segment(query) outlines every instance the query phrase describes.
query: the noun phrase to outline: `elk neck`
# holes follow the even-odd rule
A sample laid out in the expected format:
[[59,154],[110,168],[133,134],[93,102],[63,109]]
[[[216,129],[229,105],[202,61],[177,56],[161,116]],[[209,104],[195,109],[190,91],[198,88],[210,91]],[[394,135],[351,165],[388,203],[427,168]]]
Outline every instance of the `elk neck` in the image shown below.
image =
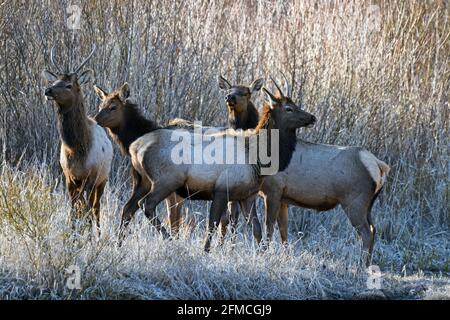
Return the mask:
[[155,122],[145,118],[140,112],[137,105],[128,102],[124,107],[125,108],[123,116],[123,120],[120,126],[116,128],[112,128],[108,129],[112,138],[119,146],[123,155],[129,156],[129,148],[132,143],[137,139],[142,136],[155,130],[160,128]]
[[57,105],[58,129],[62,143],[70,152],[69,157],[83,160],[87,158],[91,145],[91,132],[89,126],[89,120],[85,112],[84,101],[81,92],[71,105]]
[[[258,143],[258,162],[259,166],[265,166],[260,163],[259,158],[260,152],[259,148],[265,148],[265,150],[261,150],[263,154],[265,154],[270,157],[278,156],[279,162],[279,171],[285,170],[289,164],[296,147],[297,142],[296,129],[289,129],[284,127],[275,120],[272,116],[270,107],[266,104],[264,104],[262,116],[256,128],[256,134],[259,135],[265,131],[267,136],[267,144],[264,146]],[[278,155],[271,155],[271,149],[272,143],[277,143],[279,147],[278,150],[279,151]],[[272,141],[272,137],[271,130],[275,130],[278,130],[279,136],[279,141]],[[257,140],[261,141],[260,136]]]
[[235,129],[241,129],[245,130],[250,129],[255,129],[258,124],[259,118],[259,114],[256,108],[250,100],[247,106],[246,111],[236,116],[231,116],[231,114],[230,113],[228,119],[230,128]]

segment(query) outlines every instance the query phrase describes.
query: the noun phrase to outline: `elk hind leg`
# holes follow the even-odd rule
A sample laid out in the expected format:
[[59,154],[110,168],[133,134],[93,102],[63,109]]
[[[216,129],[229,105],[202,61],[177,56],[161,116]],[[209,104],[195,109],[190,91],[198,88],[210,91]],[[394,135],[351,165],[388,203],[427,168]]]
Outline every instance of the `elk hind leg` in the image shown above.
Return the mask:
[[208,253],[210,250],[212,238],[214,231],[218,226],[220,221],[221,215],[226,209],[228,201],[227,200],[227,194],[224,192],[216,192],[214,196],[213,201],[211,205],[209,219],[207,226],[207,231],[205,240],[204,249]]
[[254,195],[240,202],[241,206],[241,208],[246,217],[247,221],[247,223],[251,225],[252,227],[252,232],[258,244],[261,242],[262,236],[262,230],[260,222],[257,215],[256,206],[256,195]]
[[361,259],[363,263],[367,266],[371,265],[372,254],[374,243],[375,238],[376,230],[371,220],[370,215],[370,211],[368,207],[364,203],[360,203],[345,208],[346,213],[352,225],[355,229],[359,237],[362,241],[362,255]]
[[156,215],[155,211],[158,204],[162,201],[168,197],[176,190],[182,186],[177,182],[171,184],[164,181],[154,181],[151,190],[144,198],[139,201],[139,205],[143,210],[146,216],[150,221],[153,226],[162,234],[164,238],[168,238],[169,235],[165,228],[162,226],[161,222]]
[[277,220],[281,239],[283,245],[287,245],[288,241],[288,204],[284,203],[281,203]]

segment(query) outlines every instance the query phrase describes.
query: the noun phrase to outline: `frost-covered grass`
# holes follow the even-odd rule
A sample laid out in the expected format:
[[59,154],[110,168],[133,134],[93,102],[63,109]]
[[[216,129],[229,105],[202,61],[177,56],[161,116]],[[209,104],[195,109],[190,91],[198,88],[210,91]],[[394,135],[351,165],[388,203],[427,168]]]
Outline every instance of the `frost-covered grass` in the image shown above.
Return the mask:
[[[322,298],[449,298],[450,248],[450,119],[449,97],[450,83],[450,3],[446,1],[377,1],[373,0],[323,1],[214,0],[106,1],[39,0],[35,1],[0,1],[0,298]],[[132,234],[119,249],[116,236],[121,209],[130,193],[128,164],[116,153],[110,179],[102,204],[102,237],[93,243],[87,233],[75,237],[68,225],[69,203],[62,186],[61,170],[58,163],[59,147],[53,102],[45,102],[42,70],[52,68],[49,57],[52,46],[56,47],[58,63],[66,69],[78,63],[96,44],[97,50],[87,66],[95,71],[95,83],[109,91],[126,81],[130,84],[132,97],[147,117],[162,123],[176,117],[202,121],[204,125],[226,126],[226,108],[216,80],[220,73],[233,83],[248,84],[256,78],[264,77],[266,87],[273,88],[269,75],[281,82],[284,74],[293,88],[292,99],[319,119],[314,128],[300,131],[299,137],[312,142],[365,147],[392,168],[372,213],[378,232],[373,261],[383,272],[381,292],[367,291],[367,273],[357,268],[359,243],[341,208],[319,214],[309,210],[290,208],[290,245],[286,250],[275,243],[266,253],[259,251],[243,225],[239,231],[239,241],[232,250],[230,243],[205,255],[201,249],[208,206],[205,202],[188,202],[185,207],[189,219],[195,218],[194,228],[176,240],[163,241],[139,214]],[[82,291],[68,291],[64,268],[77,264],[82,272]],[[77,2],[81,10],[80,29],[67,29],[68,6]],[[91,115],[97,111],[99,102],[91,86],[83,86],[87,112]],[[264,95],[258,92],[252,98],[259,107]],[[165,216],[165,208],[161,205],[158,215]],[[263,207],[259,202],[258,211],[262,220]]]
[[[125,187],[110,185],[103,200],[102,215],[102,234],[99,239],[92,235],[88,226],[80,223],[77,235],[73,232],[67,220],[70,208],[62,189],[56,185],[44,166],[32,166],[19,170],[4,164],[0,178],[0,298],[10,299],[193,299],[349,299],[383,298],[406,299],[450,299],[449,229],[443,226],[428,227],[421,232],[406,232],[388,240],[382,235],[387,222],[407,225],[399,215],[397,221],[392,221],[387,204],[377,205],[374,209],[377,225],[382,233],[376,245],[374,263],[380,267],[382,274],[380,290],[368,290],[368,274],[358,263],[360,244],[341,209],[319,215],[301,212],[297,209],[290,214],[292,219],[290,244],[286,249],[277,242],[266,251],[262,251],[256,246],[248,229],[244,224],[240,227],[238,241],[234,247],[228,240],[223,247],[215,246],[210,254],[203,253],[204,221],[208,207],[202,202],[186,203],[186,217],[196,221],[195,225],[186,223],[178,239],[163,240],[140,212],[131,226],[131,233],[120,248],[117,244],[117,228],[120,217],[120,201],[129,193]],[[81,269],[81,290],[69,290],[66,284],[69,276],[65,270],[74,264]],[[159,212],[161,219],[165,218],[165,207],[161,206]],[[302,224],[302,231],[295,231]]]

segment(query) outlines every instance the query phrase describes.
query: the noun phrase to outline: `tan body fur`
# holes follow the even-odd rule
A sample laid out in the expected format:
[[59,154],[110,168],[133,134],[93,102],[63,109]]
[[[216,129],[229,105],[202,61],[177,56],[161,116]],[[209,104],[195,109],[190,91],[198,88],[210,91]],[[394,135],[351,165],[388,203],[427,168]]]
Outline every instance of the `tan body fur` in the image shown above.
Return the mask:
[[340,204],[345,211],[350,221],[357,231],[363,242],[363,250],[367,256],[366,263],[370,263],[376,231],[370,215],[373,202],[376,198],[382,187],[389,172],[389,166],[364,149],[355,147],[343,147],[321,144],[315,144],[299,140],[290,163],[286,170],[275,175],[266,178],[261,189],[261,193],[265,199],[266,211],[267,236],[268,240],[272,239],[274,222],[278,220],[282,241],[286,243],[288,234],[288,204],[324,211],[331,209]]
[[[173,163],[172,152],[179,141],[172,141],[174,130],[159,128],[149,120],[144,120],[152,127],[150,132],[136,139],[129,145],[128,150],[131,157],[135,183],[132,196],[125,206],[122,217],[122,226],[126,227],[133,216],[138,205],[143,208],[146,215],[161,232],[166,233],[155,213],[156,206],[163,200],[175,192],[182,193],[184,197],[195,194],[195,199],[212,200],[205,244],[205,250],[209,252],[213,230],[219,225],[221,215],[225,211],[228,201],[244,201],[258,192],[262,179],[258,164],[209,164]],[[295,128],[310,125],[316,121],[314,116],[300,109],[289,99],[280,100],[264,89],[271,99],[271,104],[264,107],[264,115],[254,133],[247,132],[233,133],[228,132],[216,134],[216,140],[234,139],[238,135],[245,135],[245,139],[258,134],[263,129],[280,129],[280,170],[284,169],[289,162],[292,151],[291,143],[295,140]],[[127,122],[127,112],[117,113],[121,108],[135,114],[134,118],[142,120],[142,116],[138,116],[134,105],[125,103],[119,109],[116,103],[106,97],[103,101],[100,112],[95,117],[98,122],[107,127],[117,126],[119,131],[121,120]],[[128,85],[124,84],[119,94],[124,102],[129,94]],[[104,96],[104,91],[98,90],[99,95]],[[123,135],[124,141],[127,135],[126,131]],[[187,134],[196,134],[187,130]]]

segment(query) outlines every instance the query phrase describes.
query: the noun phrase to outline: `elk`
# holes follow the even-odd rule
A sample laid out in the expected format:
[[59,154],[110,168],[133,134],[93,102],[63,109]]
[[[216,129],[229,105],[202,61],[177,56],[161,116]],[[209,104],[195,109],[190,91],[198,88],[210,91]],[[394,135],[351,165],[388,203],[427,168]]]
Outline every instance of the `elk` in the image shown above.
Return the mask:
[[229,127],[235,129],[241,129],[245,130],[250,129],[255,129],[259,121],[259,113],[251,100],[252,94],[253,94],[261,89],[265,79],[260,78],[252,82],[251,86],[239,85],[231,85],[229,81],[222,76],[219,76],[218,82],[219,84],[219,88],[225,92],[225,100],[228,111],[228,119]]
[[[261,194],[265,199],[267,240],[271,240],[273,233],[274,223],[277,219],[283,244],[287,242],[288,234],[288,204],[322,211],[326,211],[341,205],[358,235],[362,239],[363,249],[362,260],[370,266],[376,231],[371,216],[371,210],[374,202],[381,191],[390,170],[388,165],[363,148],[311,143],[300,139],[296,142],[291,161],[285,170],[274,175],[266,177],[261,188]],[[278,91],[277,96],[272,98],[282,104],[287,103],[291,100],[284,95],[280,88],[275,82]],[[286,90],[290,96],[288,85]]]
[[92,211],[97,229],[100,229],[100,200],[109,176],[113,153],[112,145],[105,132],[96,122],[86,115],[84,98],[80,87],[89,82],[93,72],[90,68],[80,74],[82,69],[95,52],[95,45],[91,52],[83,62],[73,71],[62,71],[54,61],[54,46],[51,50],[50,59],[57,73],[46,70],[42,72],[49,85],[45,90],[46,99],[55,101],[57,112],[57,125],[61,141],[60,162],[65,178],[67,187],[71,200],[72,207],[75,208],[79,205]]
[[[255,106],[251,100],[253,94],[261,89],[264,82],[262,78],[254,80],[249,86],[243,85],[233,85],[220,74],[218,81],[219,87],[225,94],[225,101],[228,113],[228,123],[230,128],[237,130],[242,129],[242,130],[255,129],[259,121],[259,113]],[[229,211],[222,215],[220,224],[221,234],[221,243],[225,242],[224,241],[228,225],[231,219],[231,227],[234,235],[235,232],[239,213],[238,202],[229,202]],[[256,207],[254,201],[250,201],[245,205],[250,206],[247,210],[242,210],[247,217],[247,222],[252,224],[253,233],[258,243],[261,241],[262,236],[261,227],[256,212]],[[251,209],[251,213],[246,211]]]
[[[95,121],[101,126],[106,128],[109,135],[116,143],[119,147],[123,156],[130,158],[129,147],[135,140],[148,133],[160,128],[156,123],[145,118],[139,110],[137,105],[132,102],[130,96],[130,89],[128,83],[124,83],[120,88],[110,93],[97,86],[93,86],[95,91],[101,100],[98,113],[95,117]],[[142,183],[142,178],[132,165],[131,167],[133,188],[131,198],[124,206],[122,216],[131,216],[139,207],[137,201],[145,195],[140,187]],[[172,194],[166,200],[167,206],[169,213],[169,224],[171,232],[174,235],[178,233],[181,217],[181,205],[177,200],[177,194]],[[168,126],[175,127],[188,127],[193,124],[182,119],[176,119]],[[122,219],[121,230],[128,224],[130,219]],[[157,227],[167,236],[165,229],[157,222]]]
[[[196,194],[194,199],[203,200],[212,200],[204,247],[205,251],[209,251],[214,228],[218,226],[221,214],[225,211],[228,201],[244,201],[258,192],[261,183],[264,177],[261,173],[261,162],[259,157],[257,163],[234,164],[174,163],[172,153],[178,142],[172,140],[175,130],[155,127],[152,131],[135,140],[129,147],[132,165],[138,177],[136,191],[128,202],[144,208],[146,214],[161,231],[160,223],[155,216],[155,208],[163,200],[175,192],[183,197],[190,194]],[[292,102],[284,104],[277,100],[271,99],[270,103],[266,103],[263,108],[263,116],[254,132],[245,131],[237,132],[223,132],[215,134],[215,139],[226,145],[226,139],[234,139],[240,136],[247,141],[252,137],[258,137],[264,130],[279,129],[279,153],[274,156],[279,156],[279,170],[283,170],[289,163],[293,150],[292,144],[295,144],[295,128],[311,125],[316,121],[314,116],[300,109]],[[136,212],[124,210],[122,218],[124,227]],[[199,137],[194,133],[190,133],[196,142],[200,138],[202,146],[206,143]],[[96,118],[100,119],[107,111],[102,109]],[[277,142],[271,140],[269,135],[267,146]],[[249,157],[249,150],[245,148],[245,158]],[[262,88],[272,98],[267,89]]]

